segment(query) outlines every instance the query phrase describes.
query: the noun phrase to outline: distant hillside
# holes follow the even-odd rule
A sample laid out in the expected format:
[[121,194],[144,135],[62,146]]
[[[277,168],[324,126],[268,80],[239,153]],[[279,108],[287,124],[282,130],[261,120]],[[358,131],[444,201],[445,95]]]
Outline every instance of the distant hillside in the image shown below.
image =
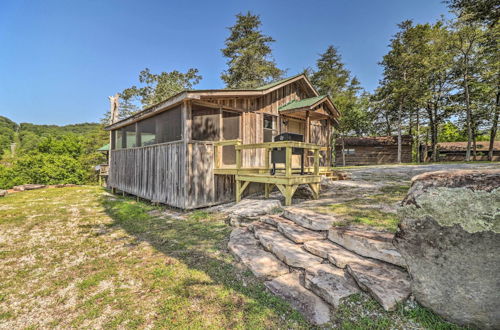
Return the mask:
[[[40,141],[41,138],[46,137],[59,137],[70,134],[80,136],[96,136],[103,135],[102,125],[97,123],[89,123],[73,124],[61,126],[55,125],[40,125],[29,123],[22,123],[18,124],[7,118],[0,115],[0,158],[5,152],[5,151],[10,149],[10,145],[14,142],[18,143],[17,147],[18,149],[22,148],[29,149]],[[101,138],[102,141],[106,142],[105,140]]]

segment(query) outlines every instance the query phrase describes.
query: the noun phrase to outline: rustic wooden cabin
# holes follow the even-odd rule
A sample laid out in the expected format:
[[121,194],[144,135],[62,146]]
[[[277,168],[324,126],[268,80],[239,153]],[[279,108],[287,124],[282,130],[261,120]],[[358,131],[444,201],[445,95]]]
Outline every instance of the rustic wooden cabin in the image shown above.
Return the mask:
[[[343,166],[343,157],[345,157],[345,166],[360,165],[367,165],[384,164],[397,163],[397,157],[398,145],[397,136],[382,136],[380,137],[347,137],[343,139],[337,139],[335,146],[335,166]],[[412,137],[406,135],[402,137],[402,148],[401,159],[403,163],[408,163],[412,161]]]
[[[332,152],[330,142],[333,128],[336,124],[339,113],[329,97],[319,95],[304,74],[295,76],[254,89],[191,90],[182,92],[162,102],[148,108],[130,117],[116,122],[106,127],[111,133],[110,165],[108,183],[109,187],[156,202],[183,209],[199,208],[240,199],[246,191],[264,190],[267,196],[274,185],[286,196],[286,203],[290,205],[292,195],[299,184],[309,184],[317,196],[319,192],[320,174],[328,174],[331,168]],[[276,148],[282,148],[286,155],[285,166],[278,164],[278,169],[274,176],[270,174],[272,154]],[[285,132],[303,135],[304,142],[283,141],[273,142],[275,136]],[[293,154],[297,148],[304,149],[304,174],[299,174],[300,159]]]
[[[466,158],[467,142],[441,142],[437,144],[438,156],[436,161],[444,162],[465,161]],[[489,141],[476,141],[476,155],[471,149],[471,159],[475,161],[488,161]],[[432,161],[432,147],[429,145],[420,145],[421,152],[420,153],[422,162],[428,162]],[[493,148],[493,154],[492,161],[500,161],[500,141],[494,141]]]

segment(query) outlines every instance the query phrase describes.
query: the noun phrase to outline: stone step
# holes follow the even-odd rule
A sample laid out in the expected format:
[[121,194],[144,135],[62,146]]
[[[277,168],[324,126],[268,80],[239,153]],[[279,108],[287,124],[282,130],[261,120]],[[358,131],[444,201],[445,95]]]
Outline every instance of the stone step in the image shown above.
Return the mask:
[[311,241],[305,242],[303,246],[305,250],[306,250],[313,254],[329,260],[331,263],[340,268],[346,268],[347,265],[351,263],[361,262],[366,258],[361,256],[346,249],[341,246],[334,243],[328,240],[321,240],[317,241]]
[[282,220],[280,219],[284,219],[279,215],[265,215],[261,217],[260,220],[261,221],[265,223],[273,226],[277,226],[278,222]]
[[395,234],[384,232],[356,228],[350,227],[345,228],[334,228],[328,231],[328,239],[342,246],[343,247],[360,255],[380,260],[403,267],[406,267],[404,260],[393,244],[392,241]]
[[341,221],[332,216],[321,214],[310,210],[293,207],[287,207],[283,213],[283,217],[288,219],[303,227],[314,230],[322,231],[331,229],[332,225]]
[[228,245],[229,251],[251,271],[257,278],[269,280],[276,277],[289,273],[289,268],[281,261],[276,258],[273,254],[262,249],[258,241],[251,232],[241,228],[237,228],[232,231]]
[[304,269],[315,264],[320,264],[323,260],[323,259],[308,252],[303,249],[302,246],[294,243],[285,237],[280,233],[276,231],[263,229],[256,229],[255,236],[265,248],[267,250],[273,253],[276,257],[290,266]]
[[276,222],[278,231],[288,238],[296,243],[302,243],[313,240],[322,240],[326,239],[326,232],[320,232],[311,230],[303,227],[296,224],[292,221],[282,218]]
[[342,301],[346,298],[352,295],[361,292],[354,279],[343,269],[327,264],[320,264],[306,268],[305,287],[317,295],[336,308],[338,308]]
[[258,220],[256,220],[248,225],[247,227],[251,232],[255,232],[258,229],[273,230],[277,230],[277,228],[276,227]]
[[410,282],[410,277],[402,268],[380,261],[366,259],[362,262],[356,263],[351,263],[347,265],[347,270],[353,277],[361,288],[365,291],[369,292],[372,297],[379,302],[386,311],[390,311],[395,310],[397,304],[406,300],[411,293]]
[[265,285],[269,291],[285,300],[294,308],[304,315],[305,318],[314,325],[321,325],[330,322],[330,307],[322,299],[302,286],[299,273],[290,273],[276,278],[271,281],[265,282]]

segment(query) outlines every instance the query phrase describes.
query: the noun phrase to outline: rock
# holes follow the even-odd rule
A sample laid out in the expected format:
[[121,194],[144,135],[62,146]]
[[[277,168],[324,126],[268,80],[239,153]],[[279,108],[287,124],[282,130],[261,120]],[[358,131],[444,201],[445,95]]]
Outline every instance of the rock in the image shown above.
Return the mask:
[[347,274],[345,270],[326,264],[318,264],[320,265],[315,265],[306,269],[305,286],[314,293],[336,308],[341,304],[342,300],[352,295],[361,292],[353,278]]
[[338,180],[350,180],[351,178],[351,174],[347,172],[343,171],[334,171],[333,174],[334,175],[336,176]]
[[306,185],[299,185],[295,192],[293,196],[293,198],[300,199],[314,199],[314,195],[309,185],[305,184]]
[[399,212],[401,222],[394,242],[405,259],[412,278],[412,290],[415,297],[420,303],[450,321],[462,325],[488,329],[500,329],[500,283],[499,279],[500,263],[500,170],[490,170],[480,171],[467,171],[443,172],[426,173],[413,178],[411,187]]
[[273,226],[277,226],[277,223],[282,219],[280,215],[265,215],[261,217],[260,220],[261,221],[265,223]]
[[356,263],[363,262],[365,258],[346,249],[336,244],[329,241],[309,241],[304,243],[304,249],[314,254],[323,258],[328,258],[328,260],[336,266],[340,268],[346,268],[347,265],[351,263]]
[[360,229],[351,227],[345,228],[335,228],[330,230],[328,234],[328,239],[342,246],[347,249],[360,255],[388,262],[402,267],[406,266],[405,261],[395,247],[392,242],[394,234],[390,233],[364,229]]
[[270,230],[276,230],[276,227],[273,226],[263,222],[257,220],[249,224],[247,227],[251,232],[254,232],[259,229]]
[[351,263],[347,264],[347,270],[354,278],[359,286],[365,291],[369,292],[372,297],[379,302],[386,311],[390,311],[395,310],[397,304],[406,300],[411,293],[410,282],[410,277],[403,269],[386,263],[374,260],[365,259],[361,262]]
[[15,186],[14,185],[13,190],[18,191],[32,190],[44,188],[46,187],[45,185],[37,184],[23,184],[25,185],[21,185]]
[[7,195],[8,193],[8,191],[6,190],[0,190],[0,197],[3,197]]
[[313,255],[302,249],[301,245],[296,244],[291,241],[278,232],[269,230],[259,230],[261,229],[255,231],[255,237],[257,237],[262,245],[269,251],[270,251],[279,259],[292,267],[304,269],[315,264],[319,264],[324,260],[321,258]]
[[314,325],[321,325],[330,322],[330,310],[328,305],[320,298],[313,293],[302,286],[300,282],[300,274],[296,273],[291,273],[275,278],[274,280],[266,282],[265,285],[269,291],[285,300],[294,308],[304,315],[305,318]]
[[332,226],[332,224],[340,221],[331,216],[320,214],[310,210],[293,207],[287,207],[284,211],[283,216],[288,219],[303,227],[314,230],[329,230]]
[[313,231],[297,225],[293,222],[285,219],[280,219],[282,220],[277,221],[277,227],[278,231],[288,238],[296,243],[303,243],[307,241],[315,240],[319,240],[326,239],[326,233],[324,232]]
[[74,184],[58,184],[53,187],[58,188],[73,187],[75,187],[78,185]]
[[281,209],[281,204],[279,200],[265,199],[243,199],[242,201],[232,206],[225,210],[228,215],[230,224],[234,226],[245,226],[254,221],[259,219],[260,216],[273,213],[277,209]]
[[269,280],[275,277],[289,273],[289,268],[284,263],[279,260],[271,253],[263,250],[259,245],[252,233],[244,229],[237,228],[232,231],[228,245],[229,251],[240,261],[247,267],[248,267],[257,278],[265,279]]

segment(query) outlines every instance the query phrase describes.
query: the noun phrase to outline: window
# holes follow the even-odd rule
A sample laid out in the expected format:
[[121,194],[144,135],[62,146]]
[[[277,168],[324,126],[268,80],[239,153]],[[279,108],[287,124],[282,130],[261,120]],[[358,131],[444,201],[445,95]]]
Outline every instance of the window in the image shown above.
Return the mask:
[[264,115],[263,122],[263,130],[264,142],[273,142],[273,138],[277,135],[276,122],[276,117],[271,115]]
[[122,140],[122,147],[125,148],[129,148],[136,147],[136,138],[135,123],[133,124],[122,128],[122,132],[124,140]]
[[219,140],[219,120],[220,116],[219,109],[207,108],[196,105],[193,105],[192,110],[192,139],[200,141],[214,141]]
[[344,154],[349,155],[355,154],[355,149],[344,149]]
[[156,139],[155,143],[163,143],[168,142],[177,141],[182,139],[182,129],[181,122],[182,124],[181,113],[181,107],[179,106],[172,109],[166,111],[159,114],[154,117],[156,121]]
[[156,122],[155,124],[156,119],[153,117],[143,120],[138,122],[138,143],[141,147],[150,145],[155,144],[156,136]]
[[115,145],[114,144],[115,149],[121,149],[123,148],[122,139],[122,132],[119,128],[118,130],[114,130],[113,133],[114,137]]

